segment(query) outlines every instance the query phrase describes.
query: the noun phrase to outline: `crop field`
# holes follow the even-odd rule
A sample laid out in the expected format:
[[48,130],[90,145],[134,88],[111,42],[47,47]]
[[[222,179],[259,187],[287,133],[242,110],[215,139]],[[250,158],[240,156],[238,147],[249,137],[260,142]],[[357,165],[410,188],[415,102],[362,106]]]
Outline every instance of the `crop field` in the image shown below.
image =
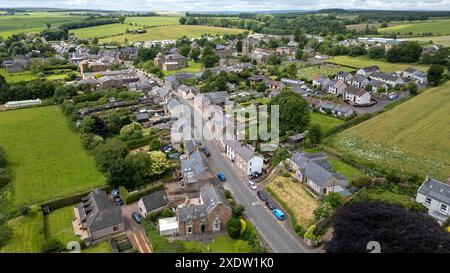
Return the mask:
[[339,134],[328,141],[331,146],[339,152],[352,158],[356,161],[370,166],[374,165],[389,170],[403,171],[424,176],[430,170],[435,177],[445,180],[450,173],[450,91],[450,81],[441,86],[432,88],[384,113]]
[[295,215],[294,215],[299,225],[306,229],[312,224],[314,223],[314,217],[313,212],[319,205],[317,200],[309,194],[306,191],[300,183],[294,182],[292,178],[288,178],[279,176],[268,185],[269,189],[275,193],[277,197],[281,199],[290,209]]
[[14,15],[8,16],[0,16],[0,36],[6,37],[15,34],[24,32],[27,33],[33,33],[41,31],[47,28],[47,22],[54,26],[59,25],[65,23],[75,22],[83,20],[84,16],[76,16],[66,15],[61,12],[31,12],[29,13],[18,13]]
[[42,243],[45,238],[44,229],[44,224],[43,215],[41,211],[33,211],[24,216],[21,216],[13,219],[8,222],[8,226],[12,229],[11,237],[4,246],[0,248],[0,253],[35,253],[40,252]]
[[179,18],[181,17],[175,16],[155,16],[153,17],[127,17],[125,21],[125,24],[130,24],[130,23],[139,25],[140,26],[151,26],[172,25],[178,25],[179,23]]
[[70,128],[66,118],[57,106],[39,107],[2,112],[0,114],[0,142],[6,151],[7,157],[15,176],[13,183],[13,201],[14,205],[31,204],[84,191],[97,186],[104,185],[106,178],[96,169],[94,158],[88,155],[83,148],[79,135]]
[[393,72],[403,70],[409,67],[412,67],[425,72],[427,71],[428,67],[423,65],[414,64],[394,63],[390,63],[386,61],[370,59],[370,58],[362,56],[358,57],[342,56],[336,56],[327,60],[327,61],[333,63],[350,66],[352,67],[359,68],[375,65],[379,66],[382,72]]
[[132,30],[136,30],[142,27],[131,25],[117,23],[119,24],[110,24],[91,27],[82,28],[71,30],[71,33],[74,33],[77,37],[82,38],[100,38],[107,37],[115,35],[125,34],[127,29],[131,31]]
[[148,28],[146,29],[147,33],[139,34],[127,34],[121,35],[100,39],[100,42],[125,42],[125,37],[130,42],[143,41],[158,40],[167,40],[176,39],[185,36],[195,38],[201,37],[203,34],[214,35],[235,34],[244,32],[245,30],[240,29],[236,29],[216,27],[207,26],[191,25],[172,25],[168,26],[164,26]]
[[426,42],[426,43],[431,41],[435,44],[439,44],[448,47],[450,47],[450,35],[446,35],[448,36],[434,36],[418,37],[410,38],[409,40],[417,41],[422,42]]
[[432,20],[407,23],[402,23],[397,25],[395,24],[386,28],[381,28],[377,30],[381,33],[390,33],[411,34],[415,34],[432,33],[436,35],[450,35],[450,19],[442,19],[440,20]]
[[312,80],[316,75],[320,74],[331,77],[338,73],[340,71],[347,71],[349,72],[355,70],[355,69],[350,68],[337,65],[329,64],[325,64],[321,65],[316,65],[298,69],[297,74],[299,78],[304,78],[308,80]]

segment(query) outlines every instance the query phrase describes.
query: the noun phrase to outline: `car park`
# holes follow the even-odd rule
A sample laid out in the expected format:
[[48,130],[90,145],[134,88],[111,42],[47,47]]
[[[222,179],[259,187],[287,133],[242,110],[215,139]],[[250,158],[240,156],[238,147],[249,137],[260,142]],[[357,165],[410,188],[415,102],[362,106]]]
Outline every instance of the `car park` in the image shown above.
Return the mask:
[[226,180],[226,178],[224,174],[223,173],[219,173],[217,176],[220,181],[225,182]]
[[273,209],[273,213],[277,219],[281,221],[285,220],[285,216],[284,212],[279,209]]
[[249,181],[248,184],[249,187],[253,190],[257,190],[257,186],[256,185],[253,181]]
[[132,217],[135,221],[135,222],[139,224],[141,223],[143,219],[142,215],[138,212],[137,211],[132,213]]

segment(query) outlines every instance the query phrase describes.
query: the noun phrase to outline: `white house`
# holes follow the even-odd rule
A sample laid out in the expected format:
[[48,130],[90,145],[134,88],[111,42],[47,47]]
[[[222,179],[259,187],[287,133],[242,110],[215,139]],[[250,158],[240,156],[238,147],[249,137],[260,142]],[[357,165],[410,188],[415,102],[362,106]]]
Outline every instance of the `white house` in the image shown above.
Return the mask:
[[371,66],[359,69],[360,70],[357,70],[356,74],[364,76],[367,76],[374,72],[377,72],[381,69],[378,66],[374,65],[375,66]]
[[431,175],[427,175],[426,179],[419,189],[416,198],[416,202],[423,204],[424,206],[428,208],[428,214],[437,220],[441,225],[447,220],[450,215],[450,177],[448,183],[444,183],[432,178]]
[[401,78],[397,77],[393,75],[378,72],[374,72],[369,76],[371,79],[380,81],[385,83],[391,86],[404,85],[404,80]]
[[263,162],[264,158],[260,155],[255,152],[253,147],[249,145],[243,145],[237,140],[226,140],[225,143],[225,149],[227,157],[234,162],[234,164],[248,175],[255,173],[253,172],[262,173],[264,163]]
[[336,96],[342,95],[344,92],[347,86],[343,81],[337,80],[338,81],[335,80],[331,81],[330,81],[328,85],[328,93],[331,93],[335,95]]
[[422,85],[427,85],[428,83],[427,75],[426,73],[415,69],[410,67],[410,68],[405,69],[402,74],[403,78],[411,79]]
[[353,86],[349,86],[345,89],[344,94],[344,100],[348,101],[350,104],[357,105],[363,105],[370,104],[371,100],[371,94],[366,91],[360,88]]

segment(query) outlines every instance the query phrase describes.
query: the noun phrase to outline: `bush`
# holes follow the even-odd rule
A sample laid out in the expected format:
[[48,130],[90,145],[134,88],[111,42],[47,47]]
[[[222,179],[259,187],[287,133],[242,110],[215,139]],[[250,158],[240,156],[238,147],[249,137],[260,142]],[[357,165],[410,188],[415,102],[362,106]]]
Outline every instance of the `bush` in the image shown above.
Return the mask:
[[26,215],[30,212],[30,208],[28,206],[24,206],[20,208],[20,212],[22,215]]
[[60,241],[59,240],[54,238],[51,238],[44,241],[41,248],[42,252],[49,253],[55,253],[63,251],[65,248],[64,244]]
[[241,234],[241,224],[240,219],[233,217],[227,223],[227,228],[229,236],[234,239],[239,239]]
[[357,177],[351,182],[352,186],[358,187],[359,188],[366,187],[372,184],[372,179],[368,177]]
[[160,190],[164,190],[164,184],[161,182],[157,182],[159,183],[152,184],[146,188],[139,191],[135,193],[129,194],[127,190],[123,188],[120,190],[122,198],[126,204],[130,204],[137,201],[141,198],[152,193]]
[[9,182],[9,178],[5,175],[0,175],[0,187],[6,186]]
[[11,235],[11,228],[5,224],[0,226],[0,248],[5,245],[8,240],[10,239]]
[[224,191],[224,196],[228,199],[232,199],[232,196],[230,191],[226,189]]

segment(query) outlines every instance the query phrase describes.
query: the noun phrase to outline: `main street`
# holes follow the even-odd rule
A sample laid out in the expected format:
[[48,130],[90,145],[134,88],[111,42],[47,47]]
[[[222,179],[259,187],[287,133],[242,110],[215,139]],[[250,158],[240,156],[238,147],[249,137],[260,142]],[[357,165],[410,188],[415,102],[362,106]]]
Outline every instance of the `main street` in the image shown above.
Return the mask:
[[[279,253],[295,253],[312,252],[297,236],[292,234],[287,222],[281,222],[276,219],[272,213],[258,197],[255,191],[250,189],[247,184],[248,180],[244,173],[237,169],[227,157],[218,148],[214,140],[207,140],[204,136],[202,142],[207,147],[211,154],[207,161],[208,166],[213,173],[223,173],[227,179],[225,183],[231,192],[236,202],[245,206],[246,210],[246,215],[250,221],[254,224],[259,233],[274,252]],[[191,111],[199,111],[188,103],[181,100],[186,105],[190,107]],[[202,128],[199,126],[194,128],[199,136]]]

